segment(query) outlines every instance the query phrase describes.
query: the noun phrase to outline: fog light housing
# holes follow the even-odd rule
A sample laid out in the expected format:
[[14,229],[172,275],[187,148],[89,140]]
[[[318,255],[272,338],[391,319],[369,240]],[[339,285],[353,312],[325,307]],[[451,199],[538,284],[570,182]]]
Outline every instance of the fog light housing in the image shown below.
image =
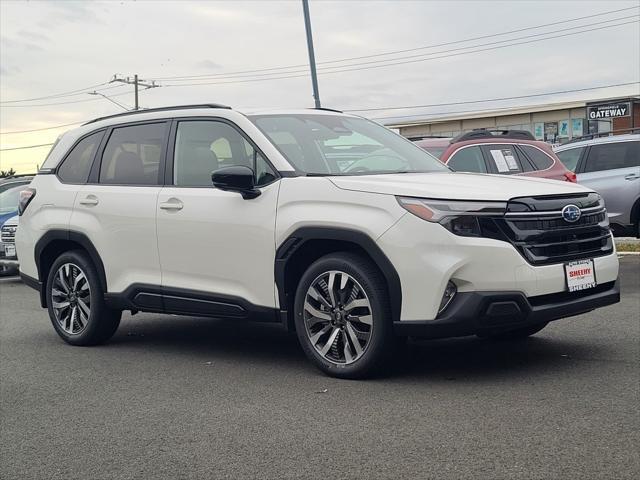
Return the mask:
[[453,282],[449,281],[445,289],[440,305],[439,309],[438,314],[442,313],[447,307],[453,299],[457,292],[457,287]]

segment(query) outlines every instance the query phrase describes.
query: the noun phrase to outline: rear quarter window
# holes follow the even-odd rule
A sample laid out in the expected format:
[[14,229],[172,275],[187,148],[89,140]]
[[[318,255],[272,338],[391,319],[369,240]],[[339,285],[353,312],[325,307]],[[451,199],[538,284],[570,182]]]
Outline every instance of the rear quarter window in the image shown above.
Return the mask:
[[520,145],[520,147],[524,152],[525,154],[534,165],[536,170],[545,170],[549,168],[553,165],[554,161],[551,157],[539,149],[530,145]]
[[586,147],[579,147],[566,150],[560,152],[556,152],[556,154],[560,160],[568,170],[575,172],[580,158],[585,148]]
[[84,138],[78,142],[65,158],[59,168],[57,174],[61,181],[65,183],[86,183],[97,150],[103,137],[104,131],[100,131]]

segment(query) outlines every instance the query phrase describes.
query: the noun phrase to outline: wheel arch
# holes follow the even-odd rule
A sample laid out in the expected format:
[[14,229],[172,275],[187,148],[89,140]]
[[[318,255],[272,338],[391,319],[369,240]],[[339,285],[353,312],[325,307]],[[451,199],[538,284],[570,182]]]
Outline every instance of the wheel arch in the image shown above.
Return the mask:
[[636,199],[632,207],[630,215],[630,220],[634,228],[635,226],[635,234],[640,236],[640,198]]
[[46,284],[50,269],[58,256],[65,252],[73,250],[80,250],[86,252],[97,269],[99,280],[102,288],[106,293],[107,287],[106,276],[103,263],[95,247],[89,238],[84,234],[76,231],[57,229],[59,230],[50,230],[41,237],[36,244],[34,250],[35,261],[38,273],[38,278],[42,285],[40,292],[40,303],[43,308],[47,308],[46,295]]
[[393,265],[373,239],[365,233],[355,230],[331,227],[309,227],[298,228],[281,243],[276,252],[275,263],[275,280],[278,292],[280,309],[283,323],[293,331],[293,315],[288,315],[292,308],[298,281],[306,269],[317,259],[327,254],[340,251],[347,251],[359,253],[370,259],[383,275],[389,296],[393,321],[398,321],[400,317],[402,294],[400,279],[398,274]]

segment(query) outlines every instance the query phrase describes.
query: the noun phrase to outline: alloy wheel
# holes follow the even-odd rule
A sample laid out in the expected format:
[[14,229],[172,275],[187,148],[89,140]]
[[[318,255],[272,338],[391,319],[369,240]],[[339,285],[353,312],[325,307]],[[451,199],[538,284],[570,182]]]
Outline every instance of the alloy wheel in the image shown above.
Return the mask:
[[371,304],[362,286],[350,275],[342,271],[332,270],[319,275],[310,285],[305,296],[303,317],[308,338],[316,351],[326,360],[335,364],[350,364],[362,357],[368,347],[374,325]]
[[56,320],[61,328],[68,334],[73,335],[77,335],[83,332],[87,326],[89,321],[91,305],[91,289],[86,275],[78,265],[71,263],[64,263],[56,272],[53,278],[51,295],[52,305]]

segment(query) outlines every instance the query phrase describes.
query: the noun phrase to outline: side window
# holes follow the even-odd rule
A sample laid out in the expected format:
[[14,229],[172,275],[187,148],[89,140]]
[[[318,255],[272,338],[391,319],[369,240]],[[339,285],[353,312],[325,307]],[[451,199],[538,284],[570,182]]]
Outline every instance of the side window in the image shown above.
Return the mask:
[[58,169],[58,176],[60,180],[66,183],[86,183],[96,151],[105,132],[101,131],[90,135],[81,140],[70,152],[66,157]]
[[524,151],[526,155],[533,164],[536,170],[545,170],[551,167],[554,163],[552,158],[541,150],[537,148],[530,145],[520,145],[520,148]]
[[522,173],[523,171],[518,158],[516,149],[508,145],[490,145],[486,147],[489,153],[490,160],[498,174],[513,174]]
[[591,146],[586,163],[585,172],[592,172],[615,169],[633,167],[640,165],[640,142],[620,142],[618,143],[613,143],[594,145]]
[[487,173],[486,165],[481,150],[479,146],[472,146],[457,151],[449,160],[447,164],[450,167],[455,171],[466,172]]
[[166,122],[151,124],[128,126],[114,129],[106,145],[102,158],[100,171],[99,182],[105,184],[130,185],[159,185],[159,166],[167,128]]
[[183,121],[178,123],[174,155],[174,185],[179,186],[211,186],[211,175],[213,171],[226,166],[246,166],[252,169],[256,175],[256,186],[262,186],[271,182],[277,177],[271,167],[244,137],[237,130],[226,123],[217,121]]
[[580,158],[585,148],[586,147],[579,147],[577,148],[570,149],[559,152],[556,152],[556,154],[561,161],[568,170],[575,172]]

